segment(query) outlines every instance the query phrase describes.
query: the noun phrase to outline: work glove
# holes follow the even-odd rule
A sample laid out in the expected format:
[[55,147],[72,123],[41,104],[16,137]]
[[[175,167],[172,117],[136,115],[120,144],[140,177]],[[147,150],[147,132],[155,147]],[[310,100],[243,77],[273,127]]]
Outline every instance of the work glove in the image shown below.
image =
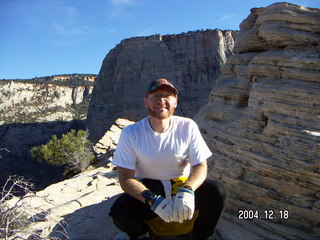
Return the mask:
[[166,222],[172,222],[173,220],[172,210],[173,208],[173,202],[161,196],[157,196],[154,201],[151,207],[151,211],[152,210],[161,218]]
[[185,188],[179,188],[177,193],[174,198],[173,209],[173,221],[176,222],[182,223],[183,221],[188,219],[191,220],[193,216],[195,207],[195,198],[194,193],[192,190]]

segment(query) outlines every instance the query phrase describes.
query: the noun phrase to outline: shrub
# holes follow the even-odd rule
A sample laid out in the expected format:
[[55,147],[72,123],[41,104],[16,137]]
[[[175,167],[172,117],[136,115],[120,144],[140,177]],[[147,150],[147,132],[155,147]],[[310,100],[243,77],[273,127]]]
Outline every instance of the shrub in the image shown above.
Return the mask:
[[[32,240],[30,239],[45,240],[58,240],[60,239],[42,235],[44,230],[35,228],[32,224],[43,221],[58,221],[50,216],[50,210],[45,210],[40,206],[32,205],[32,199],[37,198],[47,202],[50,200],[43,196],[38,196],[31,191],[35,185],[22,177],[14,176],[9,176],[9,177],[4,185],[0,190],[0,239],[6,240],[13,239]],[[69,239],[69,238],[62,222],[59,226],[60,226],[62,230],[61,233]],[[24,192],[24,196],[17,197],[14,195],[18,192]]]
[[90,164],[94,160],[94,155],[91,149],[91,142],[87,138],[88,134],[87,131],[81,130],[78,131],[72,130],[71,131],[63,135],[61,139],[58,139],[56,135],[53,135],[51,140],[47,144],[39,146],[33,147],[31,150],[31,154],[34,159],[40,162],[46,162],[51,165],[62,166],[64,167],[64,175],[67,176],[73,175],[81,172],[85,170]]
[[5,184],[2,188],[0,192],[0,239],[6,239],[10,236],[19,231],[23,230],[27,224],[27,219],[26,214],[22,211],[18,211],[20,205],[16,204],[13,206],[6,205],[6,201],[11,199],[14,195],[15,191],[17,190],[21,191],[22,189],[25,193],[29,192],[33,185],[24,179],[23,178],[13,177],[10,176],[7,180]]

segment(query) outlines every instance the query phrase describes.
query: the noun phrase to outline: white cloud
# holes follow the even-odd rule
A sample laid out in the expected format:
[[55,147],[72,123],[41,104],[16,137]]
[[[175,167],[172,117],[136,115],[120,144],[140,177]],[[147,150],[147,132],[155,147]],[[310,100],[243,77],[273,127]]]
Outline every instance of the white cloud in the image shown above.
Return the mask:
[[114,5],[119,5],[123,4],[130,5],[133,3],[133,0],[111,0],[111,3]]
[[89,34],[93,32],[95,32],[95,28],[89,25],[80,25],[78,26],[74,24],[70,25],[63,25],[56,22],[54,22],[53,25],[56,31],[56,34],[61,35],[84,35]]
[[57,35],[85,35],[96,31],[96,29],[92,26],[88,24],[83,24],[78,20],[82,18],[80,18],[78,13],[75,7],[69,6],[60,6],[59,9],[59,19],[57,19],[53,22],[53,26]]
[[66,23],[67,25],[71,25],[74,24],[75,21],[78,16],[78,13],[76,9],[74,8],[76,7],[68,6],[63,6],[65,7],[61,7],[61,10],[65,13],[65,17]]
[[108,0],[111,2],[112,8],[108,14],[108,17],[118,19],[127,18],[131,16],[131,11],[130,6],[131,8],[134,4],[134,0]]

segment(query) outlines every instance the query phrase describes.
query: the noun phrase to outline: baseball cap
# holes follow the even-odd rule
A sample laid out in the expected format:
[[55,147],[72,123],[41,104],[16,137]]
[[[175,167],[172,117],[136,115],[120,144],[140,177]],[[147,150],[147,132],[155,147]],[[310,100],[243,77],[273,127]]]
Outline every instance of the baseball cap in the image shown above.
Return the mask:
[[174,87],[172,83],[171,83],[167,80],[163,78],[162,78],[154,80],[150,83],[148,88],[147,95],[150,92],[155,90],[159,88],[167,88],[171,89],[174,93],[176,95],[180,94],[179,93],[178,90]]

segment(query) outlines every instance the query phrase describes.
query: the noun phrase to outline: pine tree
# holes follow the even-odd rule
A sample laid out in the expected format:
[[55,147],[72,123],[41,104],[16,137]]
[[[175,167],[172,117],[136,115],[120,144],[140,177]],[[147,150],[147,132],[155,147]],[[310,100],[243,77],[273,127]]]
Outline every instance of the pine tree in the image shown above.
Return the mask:
[[82,130],[76,131],[73,128],[71,131],[63,135],[60,140],[56,135],[53,135],[51,140],[46,144],[39,146],[33,147],[31,150],[31,154],[34,159],[40,162],[46,162],[51,165],[60,166],[64,166],[64,175],[76,174],[81,172],[85,170],[90,164],[94,160],[94,155],[91,149],[91,142],[87,138],[88,134],[87,131]]

